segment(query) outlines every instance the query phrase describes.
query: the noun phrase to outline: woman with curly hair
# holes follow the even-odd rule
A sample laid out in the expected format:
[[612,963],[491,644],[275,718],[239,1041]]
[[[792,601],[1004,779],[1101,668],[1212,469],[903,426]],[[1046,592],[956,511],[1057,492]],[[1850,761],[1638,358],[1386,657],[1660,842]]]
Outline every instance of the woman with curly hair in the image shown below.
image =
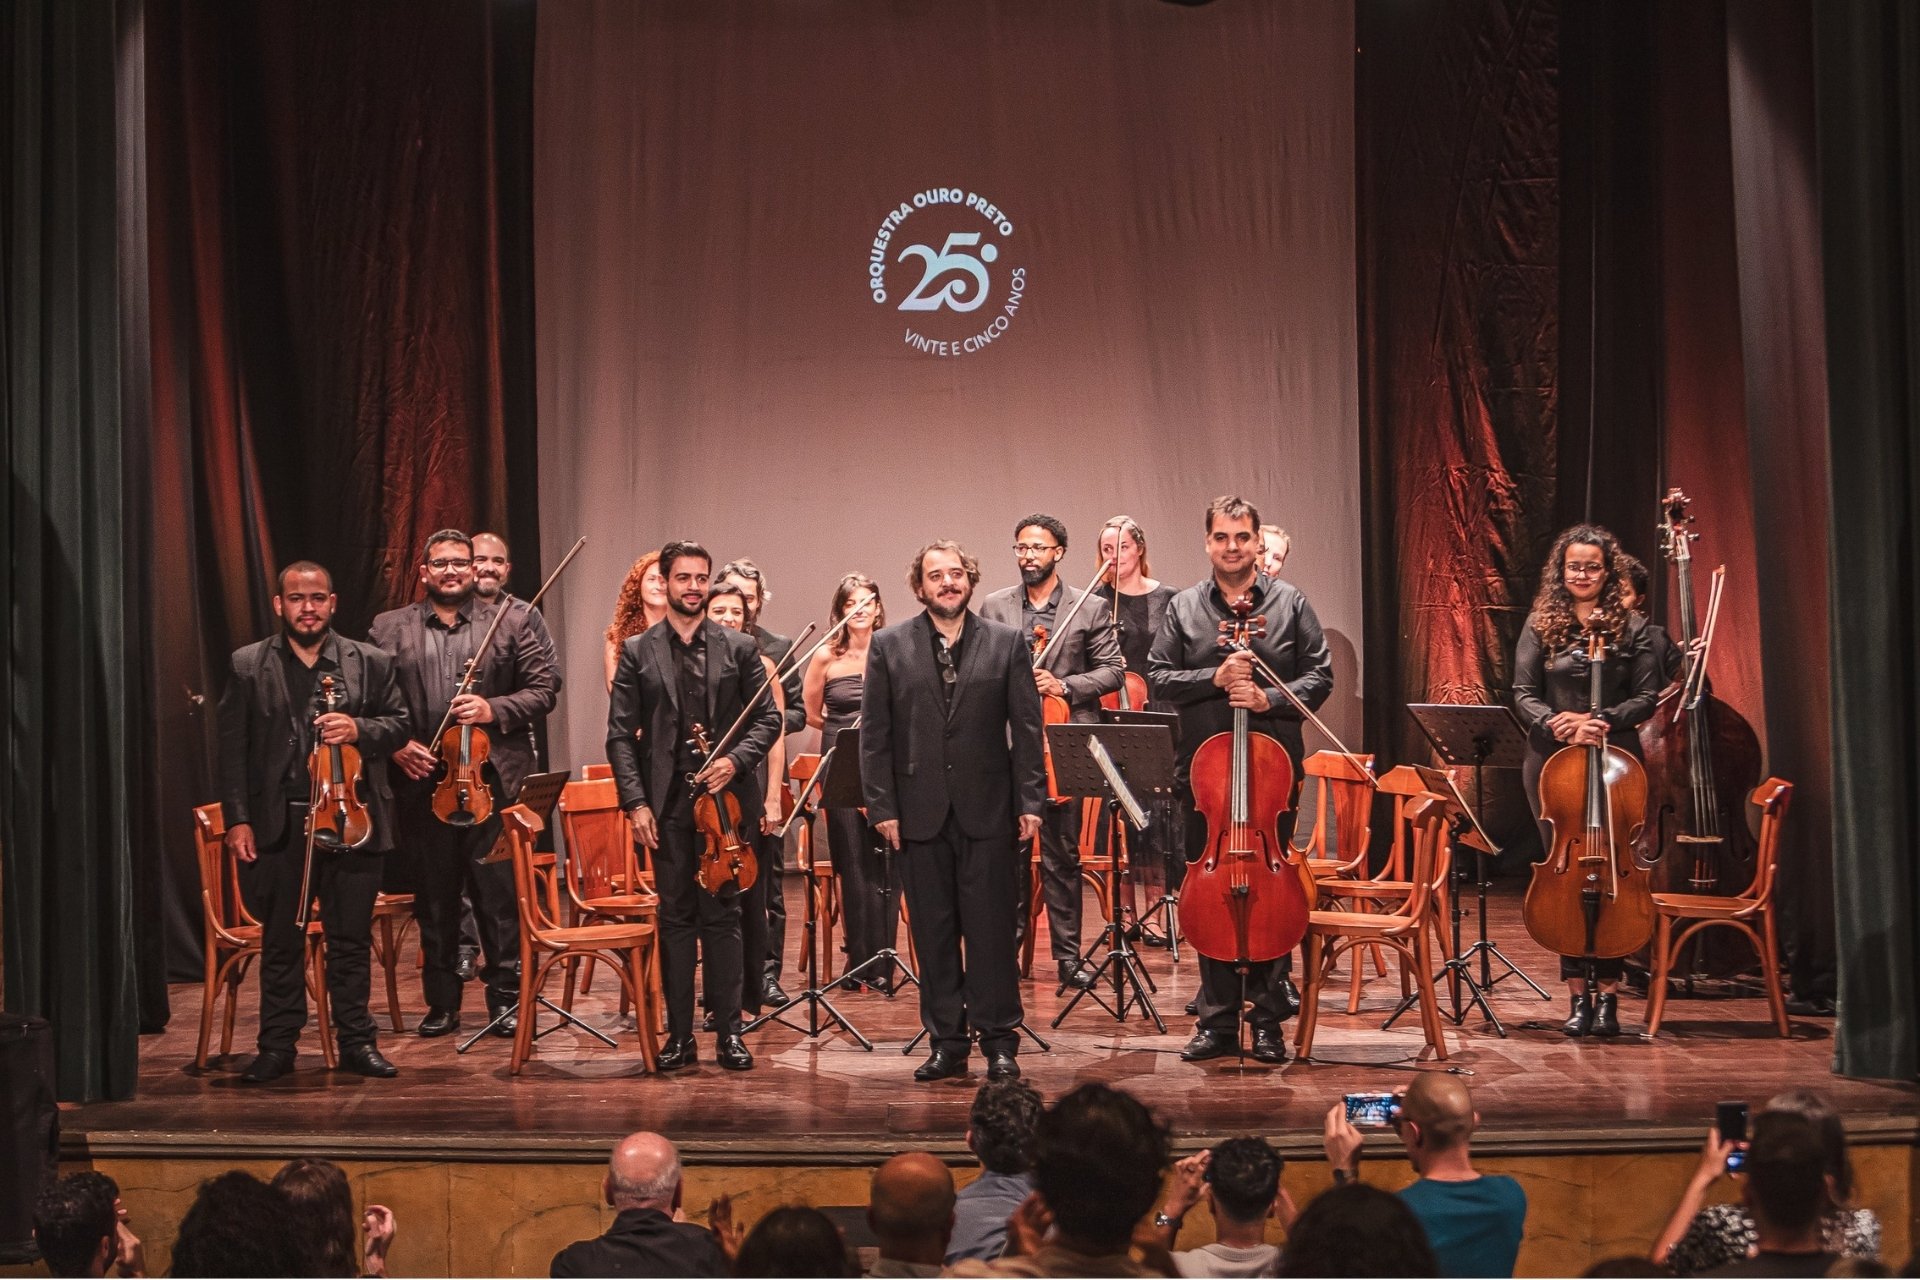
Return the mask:
[[[1636,727],[1653,714],[1658,691],[1657,659],[1646,632],[1646,620],[1623,603],[1623,552],[1613,533],[1584,523],[1564,531],[1552,546],[1528,620],[1517,644],[1513,666],[1514,707],[1529,735],[1522,778],[1536,820],[1540,817],[1539,778],[1547,758],[1566,746],[1615,746],[1637,757],[1641,754]],[[1587,991],[1585,961],[1563,956],[1560,970],[1570,992],[1570,1016],[1561,1029],[1569,1036],[1618,1036],[1617,990],[1625,965],[1620,959],[1594,962],[1597,992]],[[1587,640],[1594,632],[1605,639],[1600,708],[1591,710]],[[1551,848],[1551,829],[1542,825],[1542,846]]]
[[621,647],[627,639],[640,634],[665,618],[669,607],[666,580],[658,569],[659,553],[656,549],[643,555],[630,567],[618,595],[612,621],[605,633],[605,671],[608,690],[611,691]]

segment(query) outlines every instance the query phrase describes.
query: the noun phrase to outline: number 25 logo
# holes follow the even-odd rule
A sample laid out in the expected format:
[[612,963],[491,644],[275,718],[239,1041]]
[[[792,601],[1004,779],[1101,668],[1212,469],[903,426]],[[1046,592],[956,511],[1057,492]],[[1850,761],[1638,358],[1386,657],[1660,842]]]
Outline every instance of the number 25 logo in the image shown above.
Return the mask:
[[[970,312],[980,307],[987,297],[989,281],[985,264],[993,262],[998,255],[997,247],[990,243],[979,248],[977,256],[964,250],[980,243],[980,233],[951,233],[938,253],[922,243],[906,246],[895,261],[918,258],[923,262],[923,275],[918,285],[899,305],[898,310],[934,311],[946,306],[957,312]],[[939,291],[929,295],[927,291],[936,281],[952,272],[963,273],[949,279]]]

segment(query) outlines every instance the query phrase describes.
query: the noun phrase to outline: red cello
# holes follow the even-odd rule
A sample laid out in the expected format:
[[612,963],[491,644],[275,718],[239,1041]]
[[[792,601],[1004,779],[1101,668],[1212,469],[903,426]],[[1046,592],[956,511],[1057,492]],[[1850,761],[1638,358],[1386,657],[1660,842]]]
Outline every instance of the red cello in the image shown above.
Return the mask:
[[[1240,968],[1280,958],[1293,950],[1306,935],[1312,902],[1310,875],[1278,836],[1278,817],[1292,807],[1293,767],[1285,750],[1274,738],[1250,731],[1248,710],[1235,707],[1231,732],[1215,734],[1200,745],[1189,768],[1195,807],[1205,818],[1208,834],[1205,855],[1189,868],[1178,905],[1180,929],[1200,954]],[[1235,618],[1221,623],[1221,644],[1232,651],[1265,634],[1265,617],[1251,618],[1252,599],[1244,596],[1232,605]]]

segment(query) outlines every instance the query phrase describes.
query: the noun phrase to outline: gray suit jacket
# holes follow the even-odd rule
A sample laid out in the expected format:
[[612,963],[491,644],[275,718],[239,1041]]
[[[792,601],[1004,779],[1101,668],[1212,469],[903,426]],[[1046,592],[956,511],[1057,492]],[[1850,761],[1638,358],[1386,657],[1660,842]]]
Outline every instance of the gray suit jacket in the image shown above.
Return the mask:
[[[1074,722],[1098,722],[1099,698],[1120,688],[1126,663],[1115,636],[1110,604],[1096,594],[1079,607],[1048,655],[1046,669],[1063,682]],[[1025,587],[1017,585],[992,592],[983,601],[979,611],[981,617],[1021,630]],[[1064,618],[1085,592],[1062,584],[1055,619]]]

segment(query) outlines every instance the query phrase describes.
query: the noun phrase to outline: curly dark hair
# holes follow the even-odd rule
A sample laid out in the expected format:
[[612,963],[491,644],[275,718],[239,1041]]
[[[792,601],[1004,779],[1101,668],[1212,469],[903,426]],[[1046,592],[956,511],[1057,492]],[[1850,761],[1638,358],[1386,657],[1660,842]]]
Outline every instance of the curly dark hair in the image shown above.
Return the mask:
[[617,598],[612,620],[605,633],[607,641],[617,646],[645,629],[645,611],[643,595],[644,580],[648,571],[657,565],[660,555],[658,551],[649,551],[634,561],[624,580]]
[[1397,1194],[1358,1182],[1333,1187],[1312,1200],[1289,1229],[1276,1274],[1283,1277],[1351,1277],[1376,1276],[1431,1277],[1438,1275],[1438,1264],[1420,1220]]
[[[1527,621],[1540,636],[1544,648],[1550,655],[1571,646],[1587,627],[1597,631],[1616,647],[1625,637],[1629,614],[1622,604],[1620,588],[1623,577],[1619,563],[1623,550],[1613,533],[1594,524],[1580,524],[1563,531],[1556,539],[1542,569],[1540,584]],[[1585,627],[1576,617],[1573,597],[1565,586],[1564,569],[1568,549],[1575,544],[1598,547],[1607,573],[1597,604]]]
[[1211,1188],[1216,1209],[1226,1218],[1238,1224],[1256,1223],[1264,1218],[1278,1195],[1283,1162],[1276,1150],[1265,1140],[1257,1137],[1238,1137],[1221,1142],[1213,1147],[1205,1178]]
[[959,558],[970,584],[977,586],[980,579],[980,569],[978,559],[966,552],[959,542],[949,539],[938,539],[922,547],[908,567],[907,582],[914,596],[918,599],[924,579],[924,558],[930,552],[940,550],[950,552]]
[[1137,1098],[1104,1084],[1090,1083],[1076,1087],[1043,1113],[1035,1128],[1033,1151],[1034,1183],[1061,1231],[1098,1253],[1118,1252],[1127,1246],[1134,1225],[1152,1207],[1171,1148],[1169,1132]]
[[976,1093],[969,1113],[970,1143],[975,1154],[989,1172],[1012,1175],[1024,1173],[1031,1167],[1033,1135],[1044,1105],[1038,1090],[1024,1079],[984,1083]]
[[226,1276],[279,1277],[317,1275],[305,1234],[290,1227],[291,1207],[285,1194],[246,1172],[234,1170],[202,1182],[194,1202],[181,1221],[172,1256],[172,1274],[179,1276],[221,1277]]
[[59,1178],[40,1192],[33,1213],[33,1237],[50,1272],[56,1276],[87,1276],[102,1244],[116,1236],[118,1188],[112,1177],[93,1171],[84,1171]]
[[1057,518],[1047,514],[1036,513],[1023,518],[1016,523],[1013,532],[1016,540],[1022,530],[1028,527],[1040,527],[1053,537],[1063,550],[1068,546],[1068,534],[1064,523]]

